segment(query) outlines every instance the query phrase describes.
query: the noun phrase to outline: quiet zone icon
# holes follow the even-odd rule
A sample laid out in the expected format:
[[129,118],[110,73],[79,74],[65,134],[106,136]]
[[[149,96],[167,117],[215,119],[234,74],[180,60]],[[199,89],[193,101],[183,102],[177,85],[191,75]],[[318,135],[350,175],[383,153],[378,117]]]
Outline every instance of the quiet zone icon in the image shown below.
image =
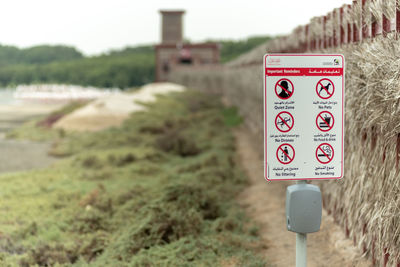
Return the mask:
[[334,94],[335,88],[334,83],[329,79],[325,78],[318,81],[316,87],[316,92],[319,97],[323,99],[328,99]]
[[292,96],[294,92],[294,88],[293,84],[289,79],[283,78],[278,81],[275,86],[275,92],[278,97],[279,98],[284,100],[288,99]]
[[289,144],[287,143],[283,143],[285,144],[280,145],[277,150],[276,152],[276,156],[279,162],[283,164],[288,164],[292,162],[295,156],[295,151],[293,147]]

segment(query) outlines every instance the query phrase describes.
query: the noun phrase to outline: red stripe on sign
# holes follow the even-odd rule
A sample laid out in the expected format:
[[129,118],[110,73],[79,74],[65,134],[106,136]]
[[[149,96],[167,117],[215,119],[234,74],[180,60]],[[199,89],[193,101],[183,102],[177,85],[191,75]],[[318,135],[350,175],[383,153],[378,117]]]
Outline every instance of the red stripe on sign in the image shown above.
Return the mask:
[[342,76],[343,74],[343,68],[266,68],[264,73],[268,76]]

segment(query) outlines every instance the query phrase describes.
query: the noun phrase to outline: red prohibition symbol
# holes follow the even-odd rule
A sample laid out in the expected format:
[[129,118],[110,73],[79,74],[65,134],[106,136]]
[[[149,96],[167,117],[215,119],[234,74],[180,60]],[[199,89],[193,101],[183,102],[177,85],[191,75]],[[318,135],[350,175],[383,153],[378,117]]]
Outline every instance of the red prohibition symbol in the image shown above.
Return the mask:
[[288,112],[285,111],[281,112],[276,116],[275,123],[277,129],[281,132],[288,132],[293,128],[294,124],[294,120],[293,115]]
[[295,155],[295,152],[294,147],[287,143],[285,143],[281,145],[278,148],[276,152],[276,156],[279,162],[283,164],[287,164],[291,163],[294,159]]
[[283,78],[276,83],[275,88],[275,92],[278,97],[279,98],[285,100],[289,99],[293,94],[294,92],[294,88],[293,84],[289,79]]
[[316,118],[316,125],[318,129],[324,132],[330,131],[333,128],[335,120],[334,121],[334,117],[331,112],[325,111],[323,111],[319,113]]
[[316,150],[316,159],[322,164],[327,164],[332,161],[332,160],[334,156],[334,150],[332,146],[330,144],[326,143],[323,143],[319,145]]
[[316,92],[319,97],[323,99],[329,99],[334,94],[335,88],[334,84],[330,79],[324,78],[317,82],[316,88]]

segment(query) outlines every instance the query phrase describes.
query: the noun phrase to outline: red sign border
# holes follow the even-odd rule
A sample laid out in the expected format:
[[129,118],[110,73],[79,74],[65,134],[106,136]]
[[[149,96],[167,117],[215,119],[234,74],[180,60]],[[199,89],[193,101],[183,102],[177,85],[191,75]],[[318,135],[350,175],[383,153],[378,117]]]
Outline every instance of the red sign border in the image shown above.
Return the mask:
[[[267,161],[268,161],[266,152],[267,150],[267,146],[266,141],[268,133],[267,130],[267,110],[266,101],[267,79],[268,75],[264,75],[264,88],[263,92],[264,98],[264,153],[265,156],[264,161],[264,178],[268,181],[285,181],[308,180],[337,180],[343,178],[344,158],[344,118],[345,86],[345,77],[344,73],[345,67],[345,63],[344,56],[340,54],[287,54],[277,53],[275,54],[268,54],[264,55],[263,66],[264,70],[266,70],[266,63],[268,56],[334,56],[341,57],[343,64],[341,69],[342,71],[341,75],[333,75],[336,76],[340,76],[342,79],[342,140],[341,168],[341,172],[340,176],[336,177],[308,178],[301,178],[279,179],[269,179],[268,174]],[[291,76],[290,74],[286,76]]]
[[[332,130],[333,127],[335,122],[335,119],[332,113],[328,111],[321,111],[316,117],[316,125],[319,130],[323,132],[327,132],[331,130]],[[329,113],[329,114],[332,118],[333,119],[333,123],[331,127],[327,130],[324,130],[319,127],[318,122],[318,117],[323,113]]]
[[[334,156],[334,148],[328,143],[323,143],[319,145],[318,146],[315,152],[316,157],[317,161],[321,163],[322,164],[327,164],[331,162],[333,160]],[[318,159],[318,153],[317,153],[321,146],[323,146],[324,145],[328,145],[332,150],[332,155],[329,161],[327,162],[323,162]]]
[[[333,82],[329,79],[328,78],[325,78],[321,79],[317,82],[316,87],[316,92],[318,96],[322,99],[326,100],[332,97],[335,91],[335,86]],[[318,91],[318,84],[322,81],[324,80],[328,80],[332,85],[333,90],[332,94],[328,97],[325,97],[327,98],[321,96]],[[321,84],[322,86],[322,83]]]
[[[291,161],[292,163],[295,157],[295,150],[292,145],[288,144],[289,143],[285,143],[283,144],[282,144],[277,148],[276,153],[277,160],[282,164],[286,165],[291,163]],[[278,152],[283,145],[286,145],[292,148],[293,152],[293,156],[290,162],[285,163],[281,161],[280,160],[278,154]]]
[[[281,112],[276,115],[275,121],[275,125],[278,130],[279,131],[283,133],[286,133],[293,129],[294,125],[294,119],[293,115],[290,112],[284,111]],[[285,113],[289,114],[292,119],[293,123],[291,127],[291,128],[286,131],[283,131],[278,128],[277,122],[278,116],[281,116],[279,115],[283,113]]]
[[[294,91],[294,86],[292,82],[293,81],[290,81],[290,80],[286,78],[281,78],[283,79],[278,80],[275,85],[275,93],[278,98],[282,100],[286,100],[290,99],[293,95],[295,90]],[[288,98],[284,98],[280,97],[278,93],[277,92],[277,87],[280,81],[283,81],[281,80],[285,80],[289,81],[289,83],[290,83],[292,87],[292,91],[290,96]]]

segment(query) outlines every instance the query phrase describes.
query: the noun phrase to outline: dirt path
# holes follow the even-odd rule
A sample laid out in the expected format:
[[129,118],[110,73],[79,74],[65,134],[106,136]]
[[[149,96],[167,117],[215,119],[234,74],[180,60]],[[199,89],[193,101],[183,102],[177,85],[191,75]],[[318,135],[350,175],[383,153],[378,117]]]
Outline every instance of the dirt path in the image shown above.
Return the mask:
[[[237,129],[235,134],[239,155],[244,168],[250,180],[250,185],[239,197],[239,201],[245,208],[250,217],[253,218],[260,228],[260,234],[266,245],[266,249],[262,251],[265,258],[272,266],[284,267],[295,266],[295,234],[286,230],[285,213],[285,193],[287,185],[294,184],[291,182],[268,182],[263,179],[263,162],[259,155],[250,137],[246,133],[246,129]],[[323,215],[321,229],[319,232],[308,235],[308,267],[322,267],[326,266],[333,267],[337,266],[344,267],[350,266],[365,267],[372,266],[369,261],[361,257],[361,253],[355,248],[350,240],[345,238],[344,234],[338,226],[334,224],[333,219],[323,211]]]

